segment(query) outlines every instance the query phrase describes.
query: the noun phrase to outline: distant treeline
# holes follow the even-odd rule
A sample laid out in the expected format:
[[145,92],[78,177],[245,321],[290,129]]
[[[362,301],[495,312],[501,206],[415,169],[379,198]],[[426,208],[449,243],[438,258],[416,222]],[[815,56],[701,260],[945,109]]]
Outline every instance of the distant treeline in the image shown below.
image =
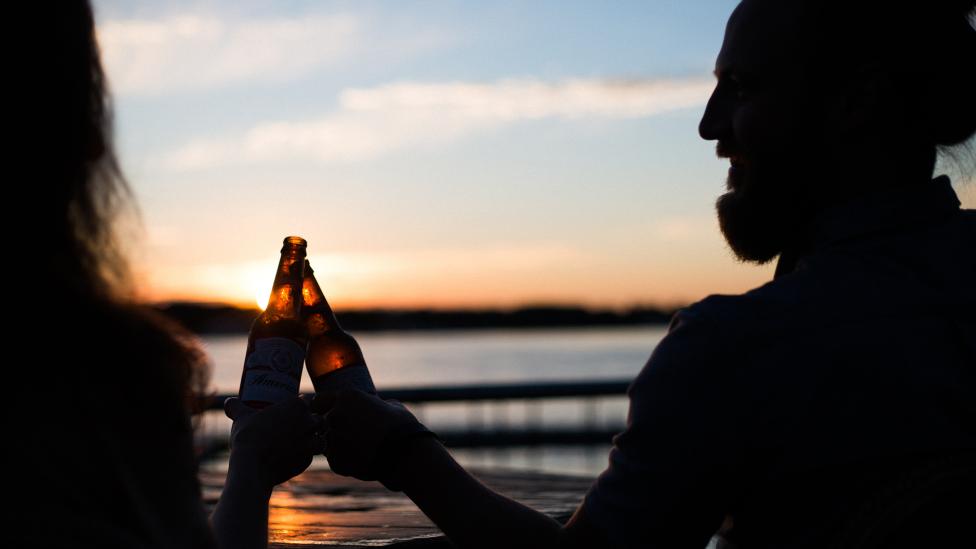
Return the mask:
[[[345,311],[336,314],[343,327],[351,331],[459,329],[568,327],[661,324],[668,323],[674,311],[645,307],[636,307],[621,311],[591,309],[569,306],[536,306],[507,310],[386,310],[378,309]],[[251,324],[260,312],[256,309],[244,309],[231,306],[193,303],[172,303],[156,307],[162,312],[197,334],[222,334],[247,333]]]

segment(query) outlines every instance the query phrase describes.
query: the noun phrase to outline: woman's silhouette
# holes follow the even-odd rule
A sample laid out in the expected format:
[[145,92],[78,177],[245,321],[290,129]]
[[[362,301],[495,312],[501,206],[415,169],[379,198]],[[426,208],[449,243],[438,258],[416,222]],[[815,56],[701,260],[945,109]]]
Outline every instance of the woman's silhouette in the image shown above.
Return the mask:
[[[132,200],[113,150],[106,79],[100,63],[91,8],[86,0],[73,0],[55,5],[27,3],[14,18],[29,30],[21,52],[24,78],[16,84],[5,133],[13,140],[8,149],[8,218],[20,223],[8,273],[13,274],[7,322],[15,327],[4,387],[10,407],[5,454],[12,458],[7,472],[15,488],[9,495],[15,546],[190,547],[245,547],[266,545],[267,502],[272,486],[305,469],[310,459],[306,435],[313,422],[305,404],[297,399],[235,423],[234,457],[225,492],[210,525],[202,504],[193,449],[190,413],[207,380],[207,364],[191,336],[174,324],[133,302],[123,243],[116,231],[118,216],[133,218]],[[284,436],[266,430],[277,419],[285,428]]]

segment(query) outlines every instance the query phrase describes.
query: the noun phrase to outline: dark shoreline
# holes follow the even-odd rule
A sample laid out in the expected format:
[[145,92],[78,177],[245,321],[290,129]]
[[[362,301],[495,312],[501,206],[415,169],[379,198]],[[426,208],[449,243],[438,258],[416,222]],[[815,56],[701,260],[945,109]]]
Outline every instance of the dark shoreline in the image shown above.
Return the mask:
[[[667,324],[675,310],[649,307],[634,307],[622,310],[585,308],[577,306],[528,306],[514,309],[462,309],[454,310],[408,309],[397,310],[375,309],[353,310],[336,313],[345,329],[356,332],[398,330],[463,330],[509,328],[515,329],[528,328],[588,327]],[[260,311],[227,305],[182,302],[157,305],[153,307],[196,334],[246,334]]]

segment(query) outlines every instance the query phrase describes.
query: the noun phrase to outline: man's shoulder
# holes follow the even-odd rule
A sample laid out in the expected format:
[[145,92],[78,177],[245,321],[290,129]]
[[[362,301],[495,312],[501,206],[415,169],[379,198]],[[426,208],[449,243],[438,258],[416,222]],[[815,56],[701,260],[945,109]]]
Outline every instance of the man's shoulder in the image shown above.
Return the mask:
[[691,377],[705,380],[712,376],[711,370],[718,366],[725,368],[729,365],[731,357],[738,356],[741,349],[748,346],[753,334],[763,331],[762,325],[769,322],[769,310],[776,307],[775,301],[758,289],[737,295],[714,294],[681,309],[675,313],[666,335],[656,347],[638,380],[645,380],[655,377]]
[[713,372],[714,368],[740,370],[748,361],[748,357],[756,357],[766,352],[774,352],[812,333],[819,333],[834,320],[831,315],[840,314],[836,308],[825,303],[826,297],[817,295],[824,290],[803,274],[781,277],[741,294],[714,294],[677,311],[672,320],[668,333],[652,354],[649,364],[658,369],[682,368],[687,372],[691,363],[698,365],[696,375]]
[[733,333],[758,324],[777,323],[808,301],[813,288],[806,276],[789,275],[771,281],[740,294],[712,294],[678,311],[672,322],[672,330],[681,327],[693,327],[726,333]]

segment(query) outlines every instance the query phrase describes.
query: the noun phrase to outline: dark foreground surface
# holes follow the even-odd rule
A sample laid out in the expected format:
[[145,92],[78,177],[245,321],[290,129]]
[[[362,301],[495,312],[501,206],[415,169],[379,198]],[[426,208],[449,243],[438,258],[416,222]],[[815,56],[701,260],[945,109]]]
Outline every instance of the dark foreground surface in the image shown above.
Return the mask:
[[[439,531],[403,493],[390,492],[377,482],[365,482],[336,475],[330,471],[312,469],[277,488],[272,496],[269,523],[269,547],[294,548],[317,546],[348,547],[450,547]],[[515,499],[562,521],[569,518],[594,479],[582,477],[493,470],[474,472],[485,484]],[[219,497],[224,477],[224,471],[202,470],[201,475],[205,501],[212,507]]]

